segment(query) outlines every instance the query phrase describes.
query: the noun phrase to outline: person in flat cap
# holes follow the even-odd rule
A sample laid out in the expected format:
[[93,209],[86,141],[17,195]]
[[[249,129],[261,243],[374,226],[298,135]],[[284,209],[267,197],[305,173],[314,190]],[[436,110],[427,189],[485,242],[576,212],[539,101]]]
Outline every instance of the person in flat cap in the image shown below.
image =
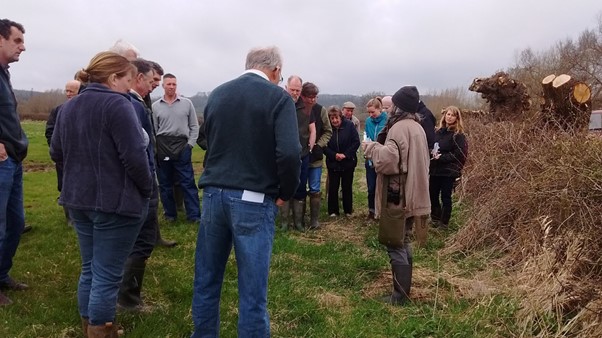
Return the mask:
[[342,106],[342,113],[345,118],[352,121],[358,134],[359,137],[360,134],[360,122],[358,118],[353,115],[356,106],[353,102],[349,101],[346,101]]
[[401,209],[406,210],[398,221],[400,222],[397,244],[386,245],[391,265],[393,281],[393,292],[382,300],[393,305],[401,305],[408,301],[410,293],[412,274],[412,251],[410,243],[410,236],[414,219],[428,217],[431,207],[428,189],[429,178],[428,173],[430,161],[425,133],[419,122],[417,112],[419,104],[419,97],[418,90],[413,86],[404,86],[392,96],[393,105],[390,110],[391,114],[387,124],[379,136],[379,142],[367,141],[362,143],[362,148],[367,159],[371,159],[378,175],[378,180],[381,184],[380,191],[387,193],[376,194],[377,199],[381,198],[381,222],[383,221],[385,209]]

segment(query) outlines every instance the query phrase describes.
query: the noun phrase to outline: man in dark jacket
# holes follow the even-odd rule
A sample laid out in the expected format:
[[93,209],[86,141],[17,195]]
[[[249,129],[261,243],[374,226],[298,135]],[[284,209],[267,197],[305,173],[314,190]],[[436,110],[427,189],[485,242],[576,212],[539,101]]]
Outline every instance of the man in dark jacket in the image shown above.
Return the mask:
[[277,85],[281,80],[282,60],[277,47],[252,49],[247,56],[246,70],[243,75],[216,88],[210,95],[204,112],[205,130],[207,137],[207,159],[205,169],[199,181],[199,187],[203,189],[202,212],[196,249],[192,312],[194,324],[193,338],[219,336],[219,321],[220,297],[226,265],[232,246],[235,250],[238,272],[239,306],[238,337],[270,337],[270,327],[267,305],[268,275],[274,234],[274,222],[277,208],[292,198],[299,182],[301,148],[298,136],[294,104],[289,95]]
[[435,140],[435,132],[436,120],[434,116],[430,110],[426,106],[423,101],[419,101],[418,109],[417,113],[420,118],[420,123],[424,130],[426,135],[429,150],[432,150]]
[[[62,104],[53,109],[50,113],[46,124],[45,131],[45,136],[47,140],[47,144],[50,146],[51,141],[57,117],[59,111],[62,106]],[[65,94],[67,99],[70,99],[75,96],[79,93],[81,87],[81,83],[76,80],[71,80],[66,83],[65,88]],[[55,168],[57,173],[57,190],[60,192],[62,189],[63,169],[61,165],[55,164]],[[65,216],[69,223],[69,216],[67,208],[63,207]]]
[[3,290],[24,290],[28,288],[26,284],[15,281],[8,275],[13,263],[13,258],[16,252],[24,228],[23,181],[22,161],[27,156],[28,140],[21,126],[17,109],[17,102],[13,92],[8,69],[10,63],[19,61],[20,54],[25,51],[24,38],[24,29],[22,25],[4,18],[0,22],[0,174],[0,306],[12,304],[12,300],[2,293]]

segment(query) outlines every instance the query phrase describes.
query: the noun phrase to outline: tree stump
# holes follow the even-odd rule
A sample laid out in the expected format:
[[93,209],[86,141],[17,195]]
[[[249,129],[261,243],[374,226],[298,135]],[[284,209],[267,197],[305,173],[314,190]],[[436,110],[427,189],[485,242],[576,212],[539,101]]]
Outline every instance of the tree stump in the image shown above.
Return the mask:
[[562,74],[557,76],[551,75],[545,77],[542,81],[543,94],[542,115],[546,123],[554,125],[563,130],[568,131],[582,131],[587,129],[591,112],[591,91],[588,85],[574,79],[570,75]]
[[524,116],[524,112],[530,108],[531,104],[530,97],[527,92],[527,88],[524,84],[509,77],[507,73],[503,72],[499,72],[488,78],[475,78],[468,90],[481,93],[481,97],[489,103],[489,114],[495,121],[504,121],[521,120]]

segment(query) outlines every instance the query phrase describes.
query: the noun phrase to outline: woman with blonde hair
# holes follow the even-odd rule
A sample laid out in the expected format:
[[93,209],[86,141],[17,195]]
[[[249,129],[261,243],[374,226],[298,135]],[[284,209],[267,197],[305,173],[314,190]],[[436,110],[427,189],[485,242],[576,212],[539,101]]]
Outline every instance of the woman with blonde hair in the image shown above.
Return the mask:
[[[369,100],[366,105],[366,108],[369,115],[365,122],[364,137],[364,141],[375,141],[378,135],[386,125],[387,121],[387,112],[383,108],[383,103],[381,98],[377,96]],[[377,181],[377,174],[374,168],[373,162],[370,160],[366,160],[365,163],[367,188],[368,192],[368,204],[369,212],[367,216],[367,220],[374,220],[376,215],[375,196]]]
[[85,337],[117,337],[117,328],[115,324],[116,300],[125,262],[133,246],[147,212],[152,186],[151,174],[146,149],[148,141],[127,95],[136,69],[126,58],[111,52],[101,52],[92,58],[87,68],[78,73],[79,80],[88,84],[81,94],[66,102],[59,113],[51,141],[50,152],[52,160],[64,167],[63,184],[59,204],[67,207],[78,236],[82,265],[78,288],[78,303]]
[[431,154],[432,155],[429,174],[429,191],[431,203],[431,218],[435,227],[447,228],[450,220],[452,209],[452,194],[455,180],[460,177],[466,159],[467,151],[467,146],[461,112],[459,108],[454,106],[450,106],[442,110],[442,115],[435,134],[435,144]]

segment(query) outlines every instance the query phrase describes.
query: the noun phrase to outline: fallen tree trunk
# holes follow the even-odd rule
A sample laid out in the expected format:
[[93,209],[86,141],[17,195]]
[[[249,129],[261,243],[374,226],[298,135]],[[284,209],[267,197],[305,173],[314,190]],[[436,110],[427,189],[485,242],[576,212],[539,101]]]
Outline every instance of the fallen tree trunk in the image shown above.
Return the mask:
[[480,93],[482,98],[488,102],[490,107],[489,112],[490,116],[496,121],[514,121],[524,119],[524,112],[530,108],[531,102],[530,97],[527,92],[526,86],[522,83],[513,79],[505,72],[499,72],[488,78],[475,78],[468,90]]

